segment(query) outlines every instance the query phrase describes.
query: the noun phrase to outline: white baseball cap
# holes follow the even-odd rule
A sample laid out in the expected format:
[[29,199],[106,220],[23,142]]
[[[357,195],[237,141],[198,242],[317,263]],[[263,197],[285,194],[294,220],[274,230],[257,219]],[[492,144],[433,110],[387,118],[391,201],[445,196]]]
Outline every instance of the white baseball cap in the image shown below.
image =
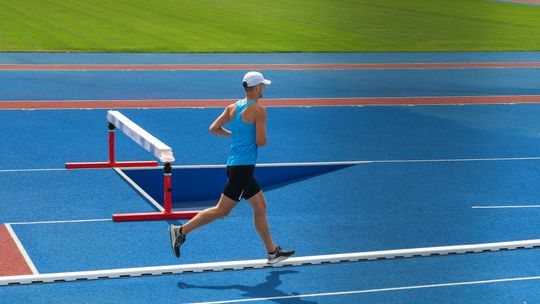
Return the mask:
[[266,85],[272,84],[270,80],[264,79],[264,76],[260,73],[255,71],[251,71],[247,73],[246,73],[243,78],[243,83],[245,82],[247,86],[247,87],[251,87],[261,83],[263,83]]

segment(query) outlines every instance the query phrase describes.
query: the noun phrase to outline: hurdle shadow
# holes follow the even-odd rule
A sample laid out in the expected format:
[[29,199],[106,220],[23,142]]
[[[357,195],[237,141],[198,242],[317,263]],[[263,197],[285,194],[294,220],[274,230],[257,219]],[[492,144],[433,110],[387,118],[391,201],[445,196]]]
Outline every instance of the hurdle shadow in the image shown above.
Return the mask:
[[[297,271],[289,270],[285,270],[281,271],[273,271],[266,277],[266,281],[252,286],[246,285],[196,285],[183,282],[178,282],[178,288],[185,289],[185,288],[215,290],[239,290],[245,292],[241,295],[248,298],[270,298],[294,296],[300,294],[295,292],[290,294],[280,290],[278,288],[283,282],[281,278],[282,275],[299,273]],[[299,297],[294,298],[276,299],[268,299],[268,301],[281,304],[295,303],[306,304],[318,304],[318,302],[303,299]]]
[[[172,190],[172,203],[175,210],[213,206],[218,200],[226,181],[226,167],[222,165],[210,166],[173,166]],[[264,190],[272,190],[301,181],[359,164],[363,162],[353,161],[354,162],[314,163],[267,164],[258,164],[255,173],[258,182]],[[161,204],[164,200],[162,169],[158,168],[123,168],[122,172],[128,177],[130,185],[138,185],[137,191],[143,191],[157,202]]]

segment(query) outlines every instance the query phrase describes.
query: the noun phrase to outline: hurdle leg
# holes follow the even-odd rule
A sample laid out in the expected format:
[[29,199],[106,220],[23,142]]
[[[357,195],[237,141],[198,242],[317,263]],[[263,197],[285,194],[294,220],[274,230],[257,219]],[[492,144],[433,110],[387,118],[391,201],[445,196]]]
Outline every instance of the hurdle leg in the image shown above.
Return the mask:
[[109,122],[108,125],[109,134],[108,136],[109,158],[108,162],[90,162],[70,163],[66,163],[65,166],[68,169],[78,169],[101,168],[112,168],[116,167],[120,168],[135,167],[154,167],[158,166],[158,161],[128,161],[116,162],[115,157],[115,125]]
[[164,213],[171,213],[172,211],[172,168],[171,163],[165,163],[164,168]]
[[199,211],[178,211],[174,212],[172,209],[172,168],[171,163],[165,163],[163,168],[164,178],[164,208],[163,212],[134,213],[128,214],[113,214],[113,221],[117,222],[136,221],[161,220],[172,219],[190,219],[196,216]]
[[115,164],[115,125],[109,122],[108,126],[109,132],[109,163],[111,164]]

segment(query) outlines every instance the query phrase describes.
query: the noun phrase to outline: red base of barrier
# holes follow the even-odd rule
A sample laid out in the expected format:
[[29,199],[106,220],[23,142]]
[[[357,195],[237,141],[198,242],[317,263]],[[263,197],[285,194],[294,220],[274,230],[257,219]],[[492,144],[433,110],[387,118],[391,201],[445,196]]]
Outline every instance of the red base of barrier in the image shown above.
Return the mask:
[[68,169],[77,169],[100,168],[112,168],[116,167],[120,168],[133,167],[158,167],[158,161],[127,161],[125,162],[113,162],[115,163],[107,162],[90,162],[70,163],[66,163],[65,166]]
[[198,214],[198,211],[180,211],[176,212],[158,212],[142,213],[120,214],[113,214],[113,222],[139,221],[162,220],[169,219],[190,219],[194,217]]

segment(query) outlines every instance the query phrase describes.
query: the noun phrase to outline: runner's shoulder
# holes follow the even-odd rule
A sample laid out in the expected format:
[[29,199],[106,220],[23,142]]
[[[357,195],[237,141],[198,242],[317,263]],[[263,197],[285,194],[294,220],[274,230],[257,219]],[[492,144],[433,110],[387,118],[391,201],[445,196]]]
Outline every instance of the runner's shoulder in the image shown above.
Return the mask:
[[253,104],[252,104],[254,109],[258,112],[262,114],[266,114],[266,107],[265,107],[259,103],[255,103]]

